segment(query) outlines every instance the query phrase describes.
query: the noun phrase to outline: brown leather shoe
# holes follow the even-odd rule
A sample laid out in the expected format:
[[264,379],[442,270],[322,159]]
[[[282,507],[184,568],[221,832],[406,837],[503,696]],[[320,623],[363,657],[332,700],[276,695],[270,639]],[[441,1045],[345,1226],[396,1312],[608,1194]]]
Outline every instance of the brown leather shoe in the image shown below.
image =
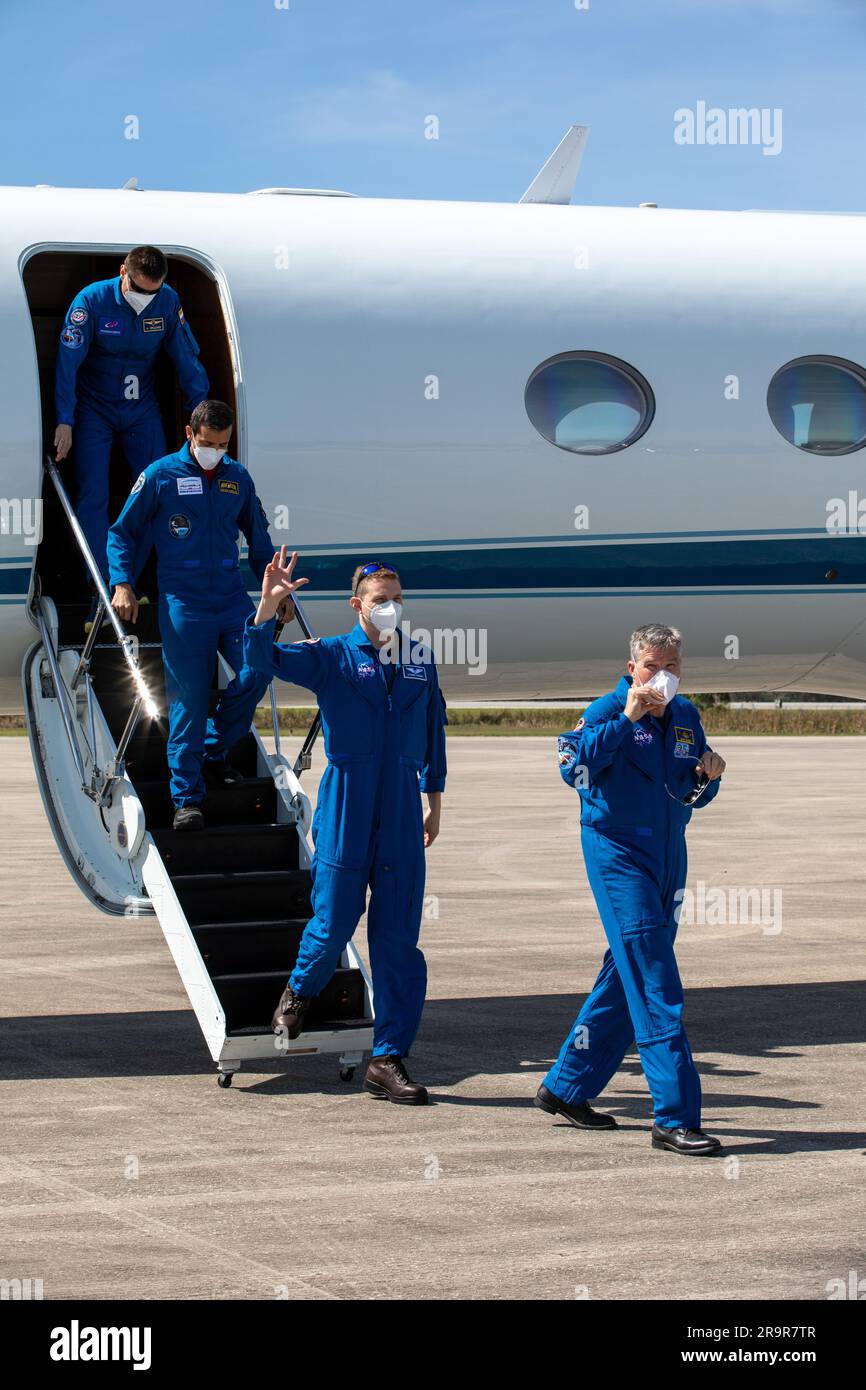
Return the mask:
[[364,1088],[377,1098],[382,1098],[398,1104],[423,1105],[428,1103],[428,1093],[425,1087],[412,1081],[407,1072],[400,1055],[392,1054],[373,1056],[368,1066],[364,1082]]
[[272,1027],[275,1033],[281,1033],[285,1032],[290,1040],[297,1038],[301,1032],[303,1027],[304,1016],[310,1006],[311,998],[296,994],[288,982],[286,988],[281,997],[272,1019]]

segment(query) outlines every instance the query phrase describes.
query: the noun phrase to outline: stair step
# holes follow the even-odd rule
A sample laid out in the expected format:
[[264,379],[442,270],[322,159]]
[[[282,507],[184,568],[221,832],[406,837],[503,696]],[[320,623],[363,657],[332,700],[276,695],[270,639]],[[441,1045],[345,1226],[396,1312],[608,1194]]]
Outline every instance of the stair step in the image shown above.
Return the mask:
[[190,925],[236,920],[271,920],[279,918],[310,917],[311,913],[310,902],[311,875],[307,870],[287,870],[191,874],[176,875],[172,882]]
[[[90,609],[90,602],[66,604],[57,604],[59,631],[61,645],[83,645],[86,639],[84,628]],[[142,642],[159,641],[158,603],[153,602],[140,606],[138,623],[134,624],[124,623],[125,630],[136,637]],[[110,640],[113,635],[113,629],[109,626],[104,626],[97,641],[104,642]]]
[[[273,823],[276,819],[276,787],[271,777],[250,777],[235,787],[209,790],[203,807],[206,825],[234,825],[243,826]],[[148,830],[170,828],[174,812],[167,783],[159,780],[135,780],[135,787],[144,809]]]
[[193,928],[193,934],[202,957],[211,976],[243,974],[250,972],[279,972],[285,979],[294,966],[301,937],[307,922],[307,917],[248,922],[237,921],[201,924]]
[[156,829],[152,835],[170,876],[211,873],[217,867],[222,871],[237,871],[292,870],[298,867],[299,853],[297,828],[292,824],[269,823],[258,825],[220,825],[207,827],[201,832],[175,832],[170,829]]
[[[223,974],[211,978],[226,1015],[226,1032],[252,1028],[262,1032],[271,1032],[271,1018],[286,984],[287,974],[281,971]],[[360,969],[337,969],[328,985],[312,1003],[305,1020],[305,1031],[329,1027],[332,1022],[363,1019],[364,1005],[364,984]]]

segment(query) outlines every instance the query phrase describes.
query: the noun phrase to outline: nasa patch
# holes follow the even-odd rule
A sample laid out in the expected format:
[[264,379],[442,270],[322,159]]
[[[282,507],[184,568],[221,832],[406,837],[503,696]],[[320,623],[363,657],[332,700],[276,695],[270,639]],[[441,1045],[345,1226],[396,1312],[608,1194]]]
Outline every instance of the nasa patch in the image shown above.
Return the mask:
[[81,346],[83,342],[83,334],[79,328],[71,326],[66,326],[61,334],[61,342],[68,347],[73,348],[77,348]]
[[145,482],[145,473],[141,472],[132,487],[130,495],[134,495],[140,492]]
[[567,765],[575,759],[575,749],[567,738],[561,736],[558,740],[558,759],[561,766]]
[[187,538],[191,530],[191,524],[189,519],[186,515],[178,513],[172,515],[169,521],[169,528],[170,534],[176,538],[181,539]]
[[357,664],[356,671],[357,675],[361,677],[366,677],[375,676],[376,668],[374,663],[368,662]]
[[653,743],[653,734],[651,730],[645,729],[636,724],[634,731],[634,741],[640,747],[645,747]]
[[403,665],[402,669],[404,677],[423,681],[427,681],[427,673],[426,668],[422,665]]
[[76,309],[71,312],[69,316],[71,323],[76,324],[81,324],[87,321],[88,315],[87,311],[84,309]]
[[164,331],[165,323],[163,316],[143,319],[142,324],[142,328],[145,333],[150,332]]

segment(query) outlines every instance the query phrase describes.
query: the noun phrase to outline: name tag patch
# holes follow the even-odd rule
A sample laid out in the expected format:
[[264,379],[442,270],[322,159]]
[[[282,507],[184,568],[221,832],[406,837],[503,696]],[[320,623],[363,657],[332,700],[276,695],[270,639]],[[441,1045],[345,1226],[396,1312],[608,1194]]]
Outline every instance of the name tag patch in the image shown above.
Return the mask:
[[239,495],[239,486],[238,482],[233,480],[221,479],[218,483],[219,491]]
[[177,480],[177,490],[179,494],[203,494],[203,483],[201,478],[193,477],[179,477]]
[[427,671],[425,666],[421,665],[403,665],[401,669],[405,678],[427,681]]
[[675,726],[674,730],[676,738],[679,742],[690,744],[694,744],[694,737],[693,730],[687,726],[685,727]]
[[144,333],[153,332],[164,331],[165,322],[163,317],[154,317],[144,319],[142,323]]

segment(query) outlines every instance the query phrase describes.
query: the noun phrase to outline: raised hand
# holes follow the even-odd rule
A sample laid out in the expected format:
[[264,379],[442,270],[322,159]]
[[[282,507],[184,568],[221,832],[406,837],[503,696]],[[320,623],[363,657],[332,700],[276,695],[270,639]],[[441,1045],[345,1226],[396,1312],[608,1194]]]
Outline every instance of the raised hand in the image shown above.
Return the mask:
[[273,559],[267,566],[263,576],[261,598],[255,620],[256,625],[269,620],[293,593],[301,587],[309,583],[307,578],[294,579],[293,574],[298,558],[297,552],[293,552],[287,565],[286,558],[287,547],[283,545],[279,552],[275,552]]

